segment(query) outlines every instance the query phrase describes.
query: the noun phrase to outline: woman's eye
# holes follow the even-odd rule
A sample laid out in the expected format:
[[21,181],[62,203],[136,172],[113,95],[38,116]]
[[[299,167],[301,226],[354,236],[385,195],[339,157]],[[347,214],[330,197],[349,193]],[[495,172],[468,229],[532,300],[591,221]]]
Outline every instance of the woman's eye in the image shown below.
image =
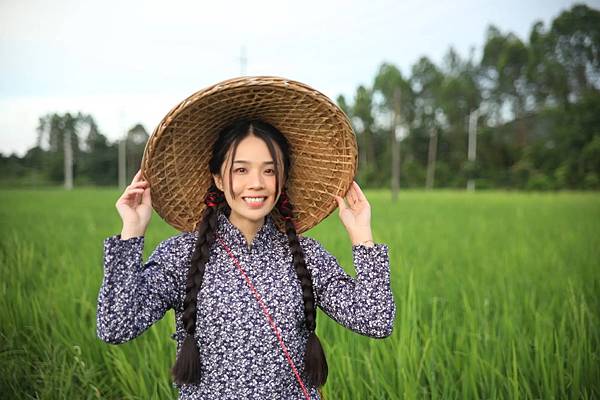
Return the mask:
[[268,174],[273,174],[274,172],[274,170],[272,169],[268,169],[264,171]]
[[241,167],[237,168],[233,171],[237,173],[241,173],[245,172],[245,168]]

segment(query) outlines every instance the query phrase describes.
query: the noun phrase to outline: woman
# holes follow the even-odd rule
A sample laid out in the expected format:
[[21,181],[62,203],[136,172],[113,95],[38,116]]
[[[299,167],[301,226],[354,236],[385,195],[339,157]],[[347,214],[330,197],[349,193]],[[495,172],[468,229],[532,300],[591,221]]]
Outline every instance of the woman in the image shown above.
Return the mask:
[[[212,143],[208,166],[193,156],[187,159],[194,163],[176,173],[201,169],[206,176],[191,187],[187,177],[165,192],[165,177],[175,169],[159,157],[168,150],[153,138],[172,135],[165,143],[172,144],[178,136],[172,127],[185,126],[180,118],[206,115],[206,103],[212,107],[226,90],[223,85],[206,89],[167,115],[148,143],[142,164],[155,183],[143,178],[141,169],[115,204],[124,223],[121,234],[106,238],[104,245],[104,278],[98,300],[97,331],[99,337],[109,343],[120,343],[133,339],[162,317],[172,307],[176,313],[177,358],[172,373],[181,399],[254,398],[321,399],[317,389],[326,382],[328,370],[324,351],[315,333],[317,306],[343,326],[364,335],[381,338],[391,335],[395,313],[395,306],[390,288],[388,246],[373,243],[370,222],[370,205],[355,181],[342,198],[329,188],[328,199],[310,192],[322,179],[324,187],[331,182],[314,151],[308,153],[306,134],[288,127],[282,130],[260,118],[248,118],[242,115],[258,101],[253,114],[261,115],[261,107],[271,110],[265,99],[279,105],[294,95],[269,92],[269,97],[257,96],[255,90],[264,90],[265,81],[289,87],[290,81],[281,82],[278,78],[264,78],[259,89],[256,84],[261,78],[240,78],[227,88],[244,88],[235,95],[243,100],[222,102],[228,124],[217,130],[194,127],[194,138],[201,136]],[[348,276],[333,257],[315,240],[298,234],[319,222],[330,213],[321,202],[338,204],[340,218],[351,240],[357,278]],[[143,240],[153,207],[172,225],[187,231],[161,242],[146,263],[142,263]],[[202,190],[204,205],[193,229],[184,229],[180,207],[167,207],[165,199],[175,190],[184,193],[191,188]],[[304,164],[313,178],[302,178],[291,167]],[[355,164],[348,170],[332,168],[335,176],[353,177]],[[340,162],[332,150],[321,155],[328,162]],[[332,104],[324,95],[312,93],[321,103]],[[311,115],[316,111],[308,106],[296,115]],[[161,206],[152,203],[156,191],[160,195]],[[205,145],[197,145],[191,154],[197,155]],[[345,115],[334,113],[347,127]],[[177,157],[164,157],[168,160],[183,160],[180,152]],[[279,126],[286,126],[284,122],[275,118]],[[309,193],[308,200],[297,193]],[[281,116],[290,119],[290,110]],[[333,135],[349,135],[346,130]]]

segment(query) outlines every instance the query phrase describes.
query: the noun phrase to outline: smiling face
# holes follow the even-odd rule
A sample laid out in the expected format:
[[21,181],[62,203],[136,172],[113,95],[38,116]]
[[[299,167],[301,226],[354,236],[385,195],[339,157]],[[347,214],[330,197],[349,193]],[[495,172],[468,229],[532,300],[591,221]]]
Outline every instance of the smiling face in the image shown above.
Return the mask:
[[[264,140],[251,133],[240,141],[233,155],[233,147],[229,150],[221,168],[221,175],[213,175],[217,187],[224,192],[226,200],[231,210],[229,221],[243,232],[255,232],[263,225],[265,216],[269,214],[275,205],[279,196],[276,192],[276,178],[274,161]],[[231,170],[231,183],[229,178]],[[279,152],[276,145],[275,150]]]

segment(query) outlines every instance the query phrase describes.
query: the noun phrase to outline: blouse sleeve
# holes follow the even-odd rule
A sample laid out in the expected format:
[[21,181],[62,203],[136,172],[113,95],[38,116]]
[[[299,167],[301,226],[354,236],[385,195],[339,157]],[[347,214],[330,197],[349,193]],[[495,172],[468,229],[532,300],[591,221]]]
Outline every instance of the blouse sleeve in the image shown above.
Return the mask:
[[384,338],[391,335],[395,318],[396,309],[390,282],[390,270],[387,244],[377,244],[372,247],[361,245],[352,246],[353,258],[353,263],[357,273],[355,279],[348,275],[339,264],[334,256],[324,249],[320,243],[312,238],[302,237],[301,244],[304,250],[307,265],[312,277],[316,303],[323,311],[338,323],[360,334],[376,338]]
[[119,344],[128,341],[138,336],[158,320],[162,318],[168,309],[177,307],[178,288],[182,287],[181,274],[177,269],[179,260],[175,236],[160,243],[155,249],[146,263],[141,262],[144,243],[144,237],[140,236],[122,240],[118,234],[104,239],[104,275],[97,302],[97,336],[106,343]]

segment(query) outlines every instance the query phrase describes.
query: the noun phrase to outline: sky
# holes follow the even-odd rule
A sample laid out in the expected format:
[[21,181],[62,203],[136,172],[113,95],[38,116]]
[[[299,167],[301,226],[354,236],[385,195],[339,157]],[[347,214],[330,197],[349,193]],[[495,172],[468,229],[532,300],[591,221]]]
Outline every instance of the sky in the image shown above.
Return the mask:
[[[451,45],[464,58],[473,48],[476,61],[480,57],[487,27],[492,23],[503,32],[512,32],[526,41],[534,21],[542,21],[546,27],[557,16],[577,2],[560,0],[476,0],[432,1],[414,0],[378,1],[228,1],[214,2],[199,1],[146,1],[0,0],[0,153],[23,155],[36,144],[38,119],[49,113],[80,112],[93,115],[101,133],[114,142],[136,123],[142,123],[150,134],[171,108],[196,91],[223,80],[242,75],[273,75],[304,82],[335,100],[342,93],[350,102],[358,85],[370,86],[382,62],[394,63],[406,77],[419,58],[425,55],[439,65]],[[600,0],[582,2],[594,8],[600,8]]]

